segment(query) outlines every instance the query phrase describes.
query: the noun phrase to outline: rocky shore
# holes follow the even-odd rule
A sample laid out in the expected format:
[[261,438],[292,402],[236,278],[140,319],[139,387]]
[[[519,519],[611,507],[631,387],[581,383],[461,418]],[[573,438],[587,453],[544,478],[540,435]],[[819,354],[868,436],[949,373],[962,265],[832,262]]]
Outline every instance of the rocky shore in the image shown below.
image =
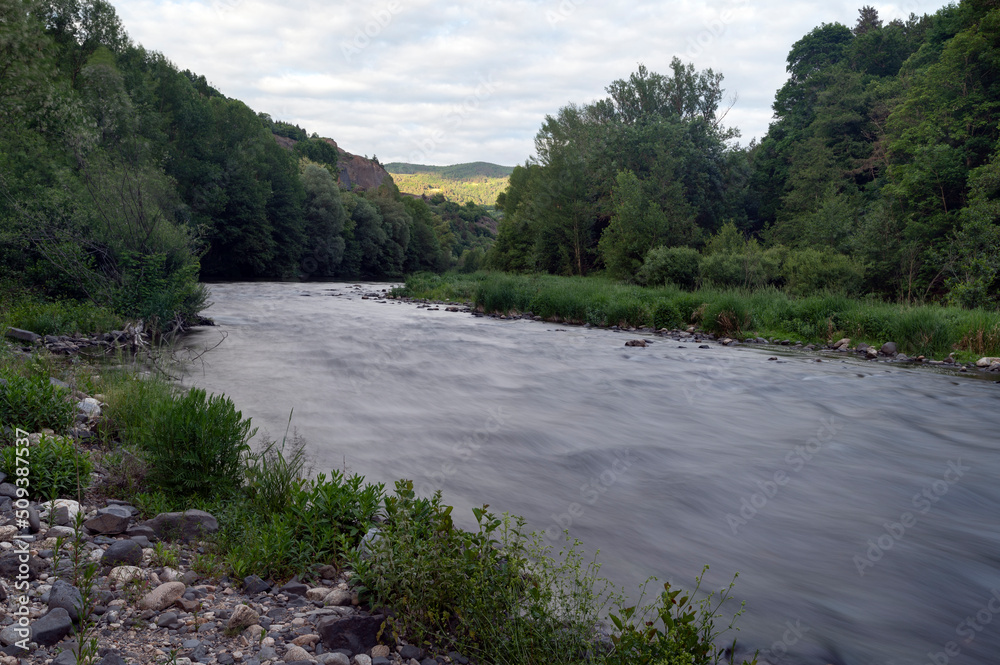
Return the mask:
[[[675,342],[698,344],[705,348],[711,348],[709,343],[725,346],[753,345],[782,347],[787,350],[817,353],[830,352],[837,354],[849,354],[866,360],[950,368],[960,372],[977,372],[1000,375],[1000,357],[983,357],[975,361],[961,363],[951,354],[942,359],[932,359],[921,355],[912,357],[899,352],[897,343],[889,341],[877,346],[862,342],[853,345],[850,337],[820,345],[789,339],[772,339],[757,337],[739,339],[718,336],[692,326],[683,329],[627,328],[610,325],[609,330],[664,338]],[[434,301],[425,299],[388,296],[381,294],[366,294],[367,298],[378,298],[407,302],[430,311],[458,312],[501,320],[528,320],[569,325],[579,325],[556,318],[547,320],[530,312],[508,314],[486,314],[471,303],[461,303]],[[635,339],[625,342],[628,347],[644,347],[652,340]],[[582,327],[593,328],[593,324],[587,323]]]

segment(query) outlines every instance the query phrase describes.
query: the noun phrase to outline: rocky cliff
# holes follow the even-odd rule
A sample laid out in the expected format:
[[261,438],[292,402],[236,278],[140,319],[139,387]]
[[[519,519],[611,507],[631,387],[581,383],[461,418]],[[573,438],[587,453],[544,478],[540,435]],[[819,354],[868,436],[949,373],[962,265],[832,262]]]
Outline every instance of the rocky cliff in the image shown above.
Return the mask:
[[[377,162],[363,157],[351,154],[339,147],[335,140],[326,138],[325,141],[338,150],[339,183],[348,189],[359,187],[365,190],[376,189],[387,180],[391,183],[394,182],[391,175]],[[292,150],[297,142],[293,139],[274,135],[276,142],[286,149]]]

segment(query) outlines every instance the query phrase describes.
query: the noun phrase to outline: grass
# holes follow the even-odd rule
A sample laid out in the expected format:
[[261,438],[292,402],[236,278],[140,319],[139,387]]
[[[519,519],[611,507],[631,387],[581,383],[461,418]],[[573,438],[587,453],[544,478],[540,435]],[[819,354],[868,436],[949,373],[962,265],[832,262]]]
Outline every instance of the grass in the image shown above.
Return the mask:
[[22,299],[0,312],[0,331],[11,327],[23,329],[42,335],[66,335],[78,333],[89,334],[105,332],[120,329],[125,325],[125,321],[107,308],[97,307],[90,304],[65,301],[46,302],[33,299]]
[[566,277],[493,273],[477,273],[469,275],[413,275],[396,294],[410,297],[470,301],[487,313],[505,314],[531,312],[548,320],[600,326],[675,328],[693,324],[716,334],[737,337],[763,337],[823,344],[845,337],[875,345],[893,340],[901,352],[911,355],[944,356],[953,352],[960,360],[1000,355],[1000,312],[931,305],[901,305],[870,299],[854,299],[833,293],[797,298],[771,287],[756,290],[703,288],[692,292],[675,287],[638,287],[599,277]]

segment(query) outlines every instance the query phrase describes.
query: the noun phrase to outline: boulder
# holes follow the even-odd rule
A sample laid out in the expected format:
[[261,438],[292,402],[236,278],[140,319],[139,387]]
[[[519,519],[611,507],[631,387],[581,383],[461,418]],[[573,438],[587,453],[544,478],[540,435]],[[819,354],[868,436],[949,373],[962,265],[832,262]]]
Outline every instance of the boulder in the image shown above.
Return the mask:
[[366,653],[378,643],[378,635],[385,621],[385,615],[378,615],[366,616],[355,615],[346,617],[326,617],[320,620],[317,625],[317,632],[321,637],[325,650],[347,649],[356,654]]
[[108,576],[108,581],[119,586],[127,584],[132,581],[143,577],[143,570],[137,566],[117,566],[111,570]]
[[73,622],[79,621],[79,608],[82,603],[82,598],[79,590],[74,586],[60,579],[57,579],[50,590],[47,604],[50,610],[57,608],[62,608],[66,610]]
[[139,609],[146,610],[161,611],[166,608],[182,597],[186,587],[182,582],[167,582],[157,587],[144,596],[139,603]]
[[640,339],[630,340],[625,343],[625,347],[646,347],[647,345],[646,340]]
[[218,531],[218,522],[215,517],[204,511],[193,509],[182,512],[161,513],[152,519],[142,523],[143,526],[148,526],[158,538],[165,540],[181,540],[186,541],[199,540]]
[[138,566],[142,560],[142,547],[137,543],[130,540],[117,540],[104,552],[101,558],[101,565],[113,567],[130,566]]
[[249,627],[257,624],[260,618],[259,614],[251,608],[243,603],[235,607],[227,623],[227,629],[234,634],[242,631]]
[[993,365],[1000,362],[1000,358],[996,357],[983,357],[976,362],[976,366],[980,368],[989,368]]
[[283,658],[286,663],[299,661],[314,662],[312,656],[302,647],[295,645],[291,645],[286,648]]
[[40,645],[47,646],[56,644],[70,633],[73,623],[67,610],[59,607],[51,610],[31,624],[31,639]]
[[89,419],[97,419],[101,414],[101,408],[100,404],[96,399],[88,397],[78,402],[76,406],[77,408],[77,412],[83,414]]
[[[0,556],[0,576],[13,580],[18,577],[21,564],[20,558],[22,554],[16,550],[6,552]],[[36,556],[30,555],[28,565],[29,568],[28,575],[29,582],[35,580],[40,572],[46,570],[49,566],[48,562]]]
[[127,507],[113,505],[98,510],[97,515],[87,520],[83,525],[93,533],[108,535],[117,535],[125,532],[131,518],[131,512]]
[[253,595],[269,592],[272,586],[256,575],[252,575],[244,578],[244,591],[249,595]]
[[48,506],[50,513],[54,515],[53,522],[59,526],[67,526],[75,523],[76,515],[80,512],[81,508],[79,502],[67,499],[58,499],[49,503]]
[[880,354],[887,356],[895,356],[898,351],[896,343],[892,342],[885,342],[880,349]]
[[833,350],[838,350],[842,348],[848,348],[851,342],[850,338],[843,338],[832,345]]
[[353,595],[351,591],[344,589],[334,589],[327,594],[324,598],[324,605],[329,606],[347,606],[352,604]]
[[874,359],[878,357],[878,351],[873,347],[869,347],[865,349],[865,354],[868,359]]
[[5,334],[8,337],[21,341],[33,344],[38,342],[42,339],[40,335],[30,331],[14,328],[9,328]]
[[12,542],[19,531],[17,526],[13,525],[9,525],[5,526],[0,526],[0,542]]

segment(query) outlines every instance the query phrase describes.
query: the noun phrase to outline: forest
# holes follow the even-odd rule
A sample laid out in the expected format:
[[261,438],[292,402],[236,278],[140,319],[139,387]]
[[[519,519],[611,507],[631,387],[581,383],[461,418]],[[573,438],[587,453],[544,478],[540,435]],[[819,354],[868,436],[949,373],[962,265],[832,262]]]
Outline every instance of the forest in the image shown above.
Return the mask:
[[496,270],[574,275],[603,273],[622,280],[655,286],[777,287],[795,296],[830,290],[854,297],[873,296],[900,302],[940,302],[967,307],[996,308],[1000,301],[1000,108],[1000,9],[995,1],[964,0],[931,14],[883,23],[874,7],[863,6],[854,25],[822,24],[791,46],[787,61],[788,80],[775,96],[773,120],[765,137],[741,147],[738,130],[725,125],[723,74],[674,60],[662,75],[641,66],[630,77],[609,84],[606,98],[584,105],[571,104],[545,119],[535,139],[536,155],[515,169],[497,203],[504,216],[485,264]]
[[298,126],[276,120],[218,92],[202,76],[179,69],[164,56],[132,43],[112,5],[102,0],[8,0],[0,4],[0,281],[6,290],[24,289],[46,297],[82,300],[149,322],[193,319],[205,303],[202,281],[273,279],[389,279],[420,270],[441,271],[480,260],[496,225],[481,206],[457,207],[404,196],[390,183],[375,191],[346,191],[338,184],[337,151],[330,143]]

